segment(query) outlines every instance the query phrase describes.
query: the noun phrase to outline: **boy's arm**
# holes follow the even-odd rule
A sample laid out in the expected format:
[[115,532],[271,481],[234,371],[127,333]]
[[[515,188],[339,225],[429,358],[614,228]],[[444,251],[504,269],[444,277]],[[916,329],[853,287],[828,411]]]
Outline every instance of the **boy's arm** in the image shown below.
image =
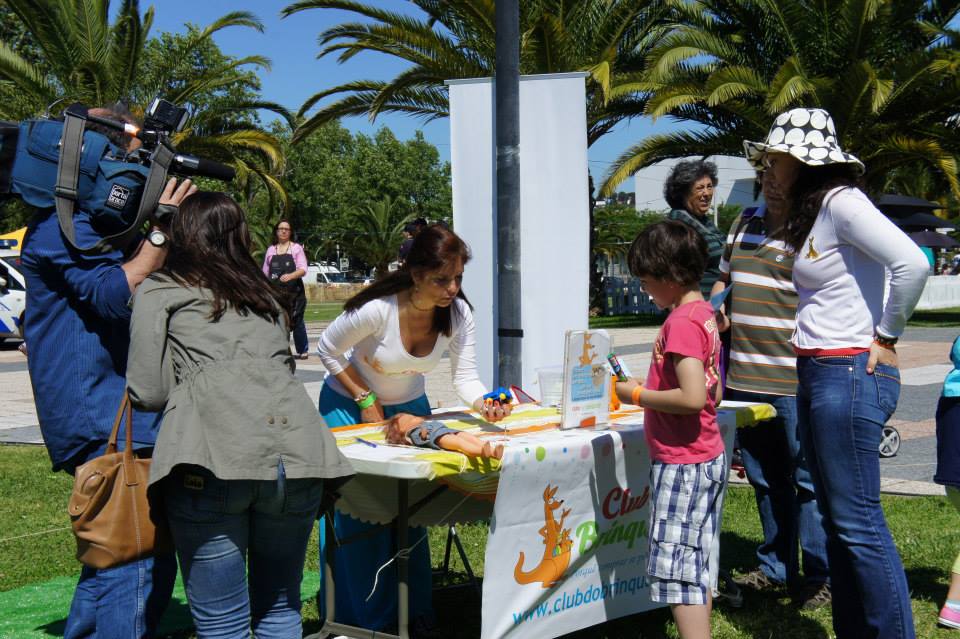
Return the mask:
[[[699,413],[706,403],[707,397],[703,364],[698,358],[671,354],[680,388],[660,391],[643,388],[640,393],[638,405],[665,413],[685,415]],[[617,383],[617,395],[624,403],[633,403],[633,390],[640,385],[635,379],[630,381]]]

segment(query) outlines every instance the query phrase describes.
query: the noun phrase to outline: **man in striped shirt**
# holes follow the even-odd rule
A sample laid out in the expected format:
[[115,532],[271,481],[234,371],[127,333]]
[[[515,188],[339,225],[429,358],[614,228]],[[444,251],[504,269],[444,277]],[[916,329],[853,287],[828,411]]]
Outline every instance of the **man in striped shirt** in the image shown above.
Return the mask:
[[[721,278],[714,287],[714,294],[729,285],[733,287],[728,298],[729,324],[731,335],[724,399],[770,403],[777,409],[777,418],[737,432],[746,475],[754,489],[765,540],[756,550],[760,566],[736,581],[741,585],[756,590],[774,590],[786,585],[797,588],[795,600],[809,610],[830,602],[826,539],[809,471],[804,462],[797,433],[796,387],[797,383],[795,356],[791,342],[798,299],[792,280],[793,257],[780,237],[787,218],[785,199],[772,178],[766,176],[761,180],[766,204],[758,209],[748,209],[732,224],[720,264]],[[798,539],[802,554],[802,573],[797,554]]]

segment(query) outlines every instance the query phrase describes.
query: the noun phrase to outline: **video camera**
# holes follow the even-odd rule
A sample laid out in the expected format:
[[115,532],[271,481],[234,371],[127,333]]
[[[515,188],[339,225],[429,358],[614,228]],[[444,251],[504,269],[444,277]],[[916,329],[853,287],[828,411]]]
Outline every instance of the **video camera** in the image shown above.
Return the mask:
[[[76,103],[64,110],[62,118],[44,118],[17,123],[0,122],[0,195],[19,195],[25,203],[40,209],[56,208],[61,228],[69,243],[82,253],[102,253],[125,247],[141,229],[147,218],[154,214],[168,175],[199,176],[228,181],[234,178],[234,169],[220,163],[176,152],[171,136],[182,130],[188,117],[187,110],[157,97],[147,109],[142,127],[94,114],[85,106]],[[87,126],[93,124],[95,129],[118,131],[143,142],[137,150],[122,148],[105,135]],[[81,236],[93,240],[87,247],[78,245],[75,221],[82,226]]]

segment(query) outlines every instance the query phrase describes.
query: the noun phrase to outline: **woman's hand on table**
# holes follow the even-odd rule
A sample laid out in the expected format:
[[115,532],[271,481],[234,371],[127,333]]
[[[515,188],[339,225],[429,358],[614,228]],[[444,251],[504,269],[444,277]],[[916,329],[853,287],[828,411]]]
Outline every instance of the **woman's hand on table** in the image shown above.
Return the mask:
[[361,418],[361,423],[372,423],[381,422],[385,419],[382,405],[379,399],[373,404],[365,409],[362,409],[360,414]]
[[485,421],[492,423],[500,421],[511,414],[512,410],[512,405],[508,403],[502,404],[498,402],[493,402],[489,404],[485,404],[483,400],[479,399],[474,404],[474,408]]
[[868,362],[866,368],[868,374],[873,374],[876,364],[880,364],[890,366],[895,368],[899,368],[899,363],[898,356],[895,350],[884,347],[874,342],[870,346]]

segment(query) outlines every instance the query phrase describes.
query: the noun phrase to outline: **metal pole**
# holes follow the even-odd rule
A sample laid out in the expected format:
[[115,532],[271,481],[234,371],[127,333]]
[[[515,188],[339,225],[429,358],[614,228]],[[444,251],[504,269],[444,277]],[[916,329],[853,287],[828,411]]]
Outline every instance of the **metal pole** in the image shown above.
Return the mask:
[[497,197],[498,319],[498,368],[497,385],[522,384],[521,348],[522,344],[521,301],[520,226],[519,106],[519,0],[497,0],[495,9],[496,19],[495,103],[496,115],[497,175],[496,181]]

